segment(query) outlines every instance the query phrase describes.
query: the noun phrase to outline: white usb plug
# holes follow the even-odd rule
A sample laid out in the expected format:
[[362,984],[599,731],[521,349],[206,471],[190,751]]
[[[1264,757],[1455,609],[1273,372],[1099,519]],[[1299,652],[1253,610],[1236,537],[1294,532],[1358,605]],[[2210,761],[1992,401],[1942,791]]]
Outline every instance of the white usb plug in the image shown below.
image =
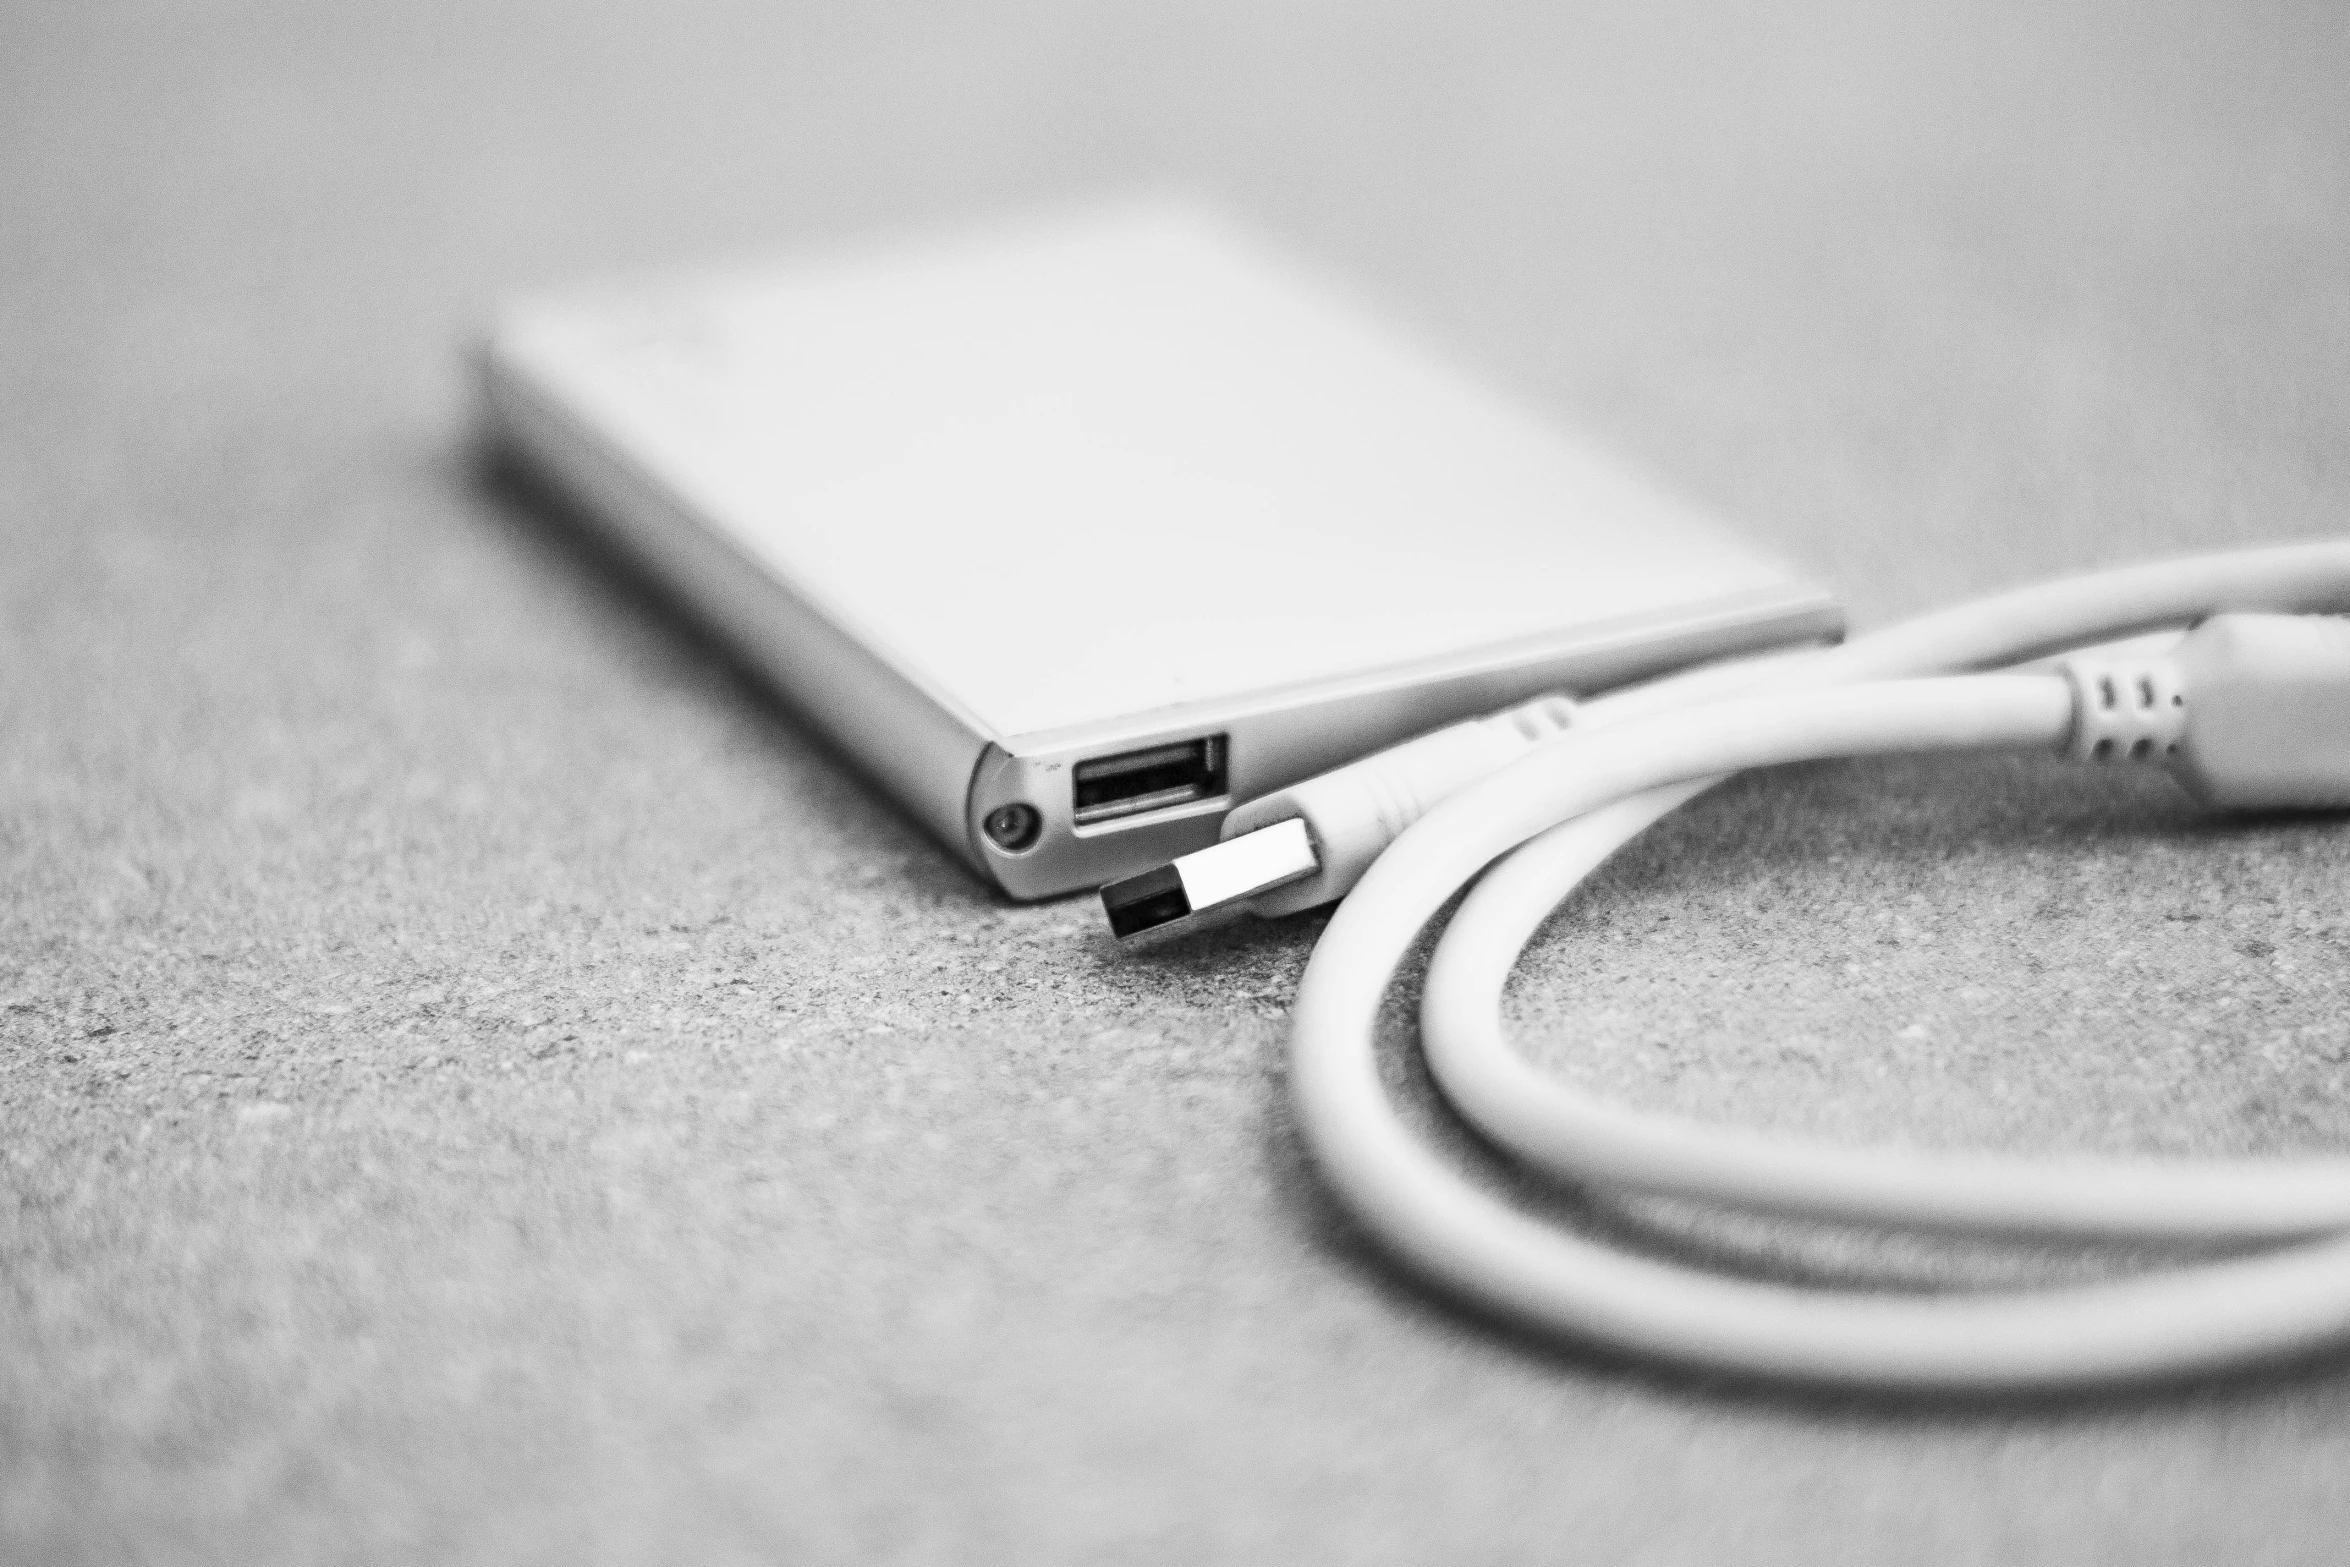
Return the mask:
[[2186,717],[2179,751],[2169,759],[2172,772],[2205,803],[2227,809],[2339,809],[2350,805],[2350,621],[2337,616],[2229,614],[2208,619],[2183,641],[2172,656],[2183,700],[2173,706]]

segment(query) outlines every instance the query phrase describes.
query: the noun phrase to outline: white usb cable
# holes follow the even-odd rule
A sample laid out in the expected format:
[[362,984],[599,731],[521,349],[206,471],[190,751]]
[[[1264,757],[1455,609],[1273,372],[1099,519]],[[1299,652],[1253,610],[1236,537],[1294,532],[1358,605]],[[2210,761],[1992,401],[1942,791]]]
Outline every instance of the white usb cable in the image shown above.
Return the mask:
[[[2179,1373],[2274,1357],[2350,1337],[2350,1158],[2179,1165],[2141,1161],[2031,1160],[1831,1148],[1626,1110],[1541,1075],[1509,1048],[1498,1023],[1501,985],[1534,930],[1579,883],[1633,836],[1731,771],[1817,757],[2002,747],[2062,748],[2087,762],[2164,764],[2214,806],[2350,806],[2350,623],[2323,617],[2350,609],[2350,544],[2324,543],[2165,562],[2029,588],[1923,618],[1828,650],[1689,674],[1585,704],[1559,734],[1555,704],[1455,727],[1235,811],[1225,843],[1194,857],[1179,882],[1274,913],[1349,893],[1309,961],[1293,1014],[1291,1086],[1313,1159],[1343,1201],[1397,1256],[1455,1294],[1539,1329],[1714,1370],[1854,1385],[1965,1388],[2049,1386]],[[1543,1223],[1465,1179],[1404,1126],[1379,1079],[1371,1032],[1386,986],[1425,924],[1481,871],[1433,955],[1421,1015],[1432,1074],[1462,1117],[1512,1158],[1565,1180],[1831,1221],[2048,1237],[2287,1243],[2263,1254],[2101,1285],[1927,1298],[1815,1290],[1737,1279],[1627,1254]],[[2205,620],[2172,654],[2077,657],[2057,672],[1952,676]]]

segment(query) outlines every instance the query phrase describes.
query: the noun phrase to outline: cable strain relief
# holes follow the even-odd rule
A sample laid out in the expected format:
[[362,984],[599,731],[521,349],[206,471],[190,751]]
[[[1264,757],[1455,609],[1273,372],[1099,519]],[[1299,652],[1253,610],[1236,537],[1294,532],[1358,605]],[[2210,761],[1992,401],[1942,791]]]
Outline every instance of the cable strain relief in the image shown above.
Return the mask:
[[2177,662],[2168,657],[2087,657],[2068,660],[2063,669],[2075,695],[2075,720],[2065,750],[2073,760],[2093,764],[2167,762],[2176,758],[2186,733],[2189,706]]
[[1514,728],[1527,741],[1540,744],[1570,729],[1576,722],[1578,704],[1569,696],[1553,693],[1519,705],[1498,716]]

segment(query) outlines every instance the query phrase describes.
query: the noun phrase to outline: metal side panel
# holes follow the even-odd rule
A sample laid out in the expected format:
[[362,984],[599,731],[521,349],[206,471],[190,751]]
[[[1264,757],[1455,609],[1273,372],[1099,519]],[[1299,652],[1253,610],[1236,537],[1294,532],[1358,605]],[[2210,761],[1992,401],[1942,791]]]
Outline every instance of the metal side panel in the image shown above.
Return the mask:
[[780,696],[869,772],[940,842],[980,875],[994,881],[994,869],[977,855],[965,817],[974,772],[992,737],[979,732],[876,657],[797,593],[702,525],[665,487],[579,427],[492,338],[480,358],[488,411],[495,438],[580,506],[585,516],[749,659]]

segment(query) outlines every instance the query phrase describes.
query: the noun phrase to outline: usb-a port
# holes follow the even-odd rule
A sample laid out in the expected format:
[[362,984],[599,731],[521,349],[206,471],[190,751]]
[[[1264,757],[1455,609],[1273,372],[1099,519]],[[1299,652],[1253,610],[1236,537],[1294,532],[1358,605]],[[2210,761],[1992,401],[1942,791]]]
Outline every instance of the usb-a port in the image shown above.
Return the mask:
[[1220,797],[1226,793],[1227,736],[1220,734],[1078,762],[1073,771],[1073,822],[1084,826]]

